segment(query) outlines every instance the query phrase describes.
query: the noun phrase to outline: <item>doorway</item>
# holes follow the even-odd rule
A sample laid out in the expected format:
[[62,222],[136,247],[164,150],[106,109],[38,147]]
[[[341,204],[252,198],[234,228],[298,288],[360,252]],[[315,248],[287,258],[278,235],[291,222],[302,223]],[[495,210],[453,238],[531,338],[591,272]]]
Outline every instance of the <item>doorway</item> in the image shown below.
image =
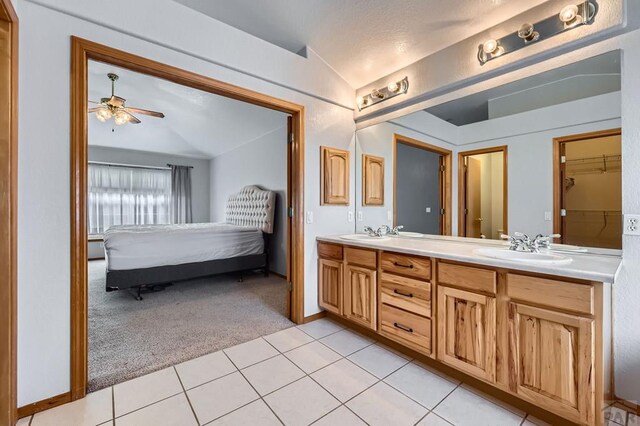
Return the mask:
[[18,87],[18,18],[10,0],[0,0],[0,104],[0,201],[0,284],[0,364],[0,424],[14,424],[16,416],[16,373],[17,363],[16,359],[17,275],[17,143],[18,119],[17,115]]
[[622,163],[621,140],[621,128],[602,131],[554,138],[554,233],[560,234],[559,242],[565,244],[592,247],[622,249],[622,190],[621,169]]
[[[287,211],[303,212],[303,154],[304,150],[303,129],[304,107],[241,88],[85,40],[73,36],[72,41],[72,171],[72,232],[71,333],[71,397],[73,401],[86,395],[88,366],[87,357],[88,338],[87,277],[88,245],[87,219],[88,117],[87,110],[88,88],[88,66],[90,60],[105,63],[195,89],[285,113],[290,115],[287,160],[289,164],[289,176],[287,186]],[[302,215],[287,218],[289,241],[287,245],[287,278],[290,283],[289,304],[292,322],[303,323],[303,226]]]
[[508,233],[507,226],[507,146],[499,146],[490,148],[459,153],[459,235],[464,237],[490,239],[500,239],[500,235]]
[[398,134],[394,134],[393,149],[393,192],[394,196],[393,215],[393,226],[403,225],[405,231],[436,235],[451,235],[451,151],[422,141]]

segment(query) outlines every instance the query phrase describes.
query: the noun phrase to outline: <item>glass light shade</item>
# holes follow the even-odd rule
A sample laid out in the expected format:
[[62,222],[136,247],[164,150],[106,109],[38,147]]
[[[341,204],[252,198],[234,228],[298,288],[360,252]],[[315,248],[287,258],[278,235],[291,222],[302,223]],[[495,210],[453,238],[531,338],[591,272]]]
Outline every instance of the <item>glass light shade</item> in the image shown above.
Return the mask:
[[128,122],[129,120],[128,116],[125,112],[121,111],[118,111],[115,115],[114,120],[116,125],[122,125]]
[[112,115],[111,111],[105,108],[104,109],[97,110],[95,114],[97,119],[101,122],[105,122],[110,119]]
[[398,83],[397,82],[393,82],[388,84],[387,89],[390,92],[394,92],[398,91],[400,87]]
[[568,5],[563,8],[562,9],[559,14],[559,18],[562,22],[567,23],[572,23],[578,16],[578,9],[577,5]]
[[495,39],[491,39],[484,42],[482,48],[484,53],[486,54],[490,54],[494,53],[497,49],[498,48],[498,44],[496,40]]
[[358,105],[362,105],[364,104],[364,100],[362,96],[356,98],[356,101]]

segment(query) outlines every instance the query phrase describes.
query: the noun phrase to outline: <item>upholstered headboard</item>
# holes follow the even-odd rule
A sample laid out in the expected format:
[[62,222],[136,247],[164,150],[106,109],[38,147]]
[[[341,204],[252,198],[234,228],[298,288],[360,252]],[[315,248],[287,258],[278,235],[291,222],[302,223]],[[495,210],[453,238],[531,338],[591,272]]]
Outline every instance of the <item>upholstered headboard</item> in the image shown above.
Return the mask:
[[249,226],[259,228],[264,232],[269,234],[273,233],[274,225],[274,216],[276,196],[274,191],[264,190],[257,186],[252,185],[245,187],[238,193],[231,195],[227,202],[225,214],[225,221],[228,223],[241,226]]

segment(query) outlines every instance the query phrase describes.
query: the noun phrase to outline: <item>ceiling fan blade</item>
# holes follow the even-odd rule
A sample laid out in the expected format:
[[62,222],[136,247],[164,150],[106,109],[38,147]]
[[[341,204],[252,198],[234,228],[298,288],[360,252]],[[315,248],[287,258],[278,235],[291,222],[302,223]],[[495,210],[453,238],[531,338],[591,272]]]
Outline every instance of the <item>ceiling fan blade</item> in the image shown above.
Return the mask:
[[125,109],[121,110],[126,113],[128,117],[129,121],[129,123],[136,124],[142,123],[141,122],[141,121],[130,113],[130,112]]
[[103,109],[106,107],[103,106],[98,106],[100,107],[96,107],[88,109],[88,113],[92,113]]
[[99,102],[90,100],[87,101],[92,104],[96,104],[99,105],[103,103]]
[[125,99],[115,95],[112,95],[107,102],[110,105],[120,108],[124,107],[124,105],[126,100]]
[[139,114],[146,115],[158,118],[164,118],[165,116],[163,113],[154,111],[147,110],[131,107],[127,107],[124,109],[128,111],[126,112],[134,112]]

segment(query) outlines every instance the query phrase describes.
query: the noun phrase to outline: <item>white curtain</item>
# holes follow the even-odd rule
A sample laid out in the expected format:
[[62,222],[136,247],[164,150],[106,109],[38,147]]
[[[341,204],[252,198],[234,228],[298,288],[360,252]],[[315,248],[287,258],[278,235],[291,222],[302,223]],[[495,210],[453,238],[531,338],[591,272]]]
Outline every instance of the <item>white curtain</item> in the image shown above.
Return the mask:
[[88,171],[88,226],[90,234],[100,234],[113,225],[148,224],[165,224],[170,223],[171,180],[171,170],[135,168],[93,164],[89,164]]

